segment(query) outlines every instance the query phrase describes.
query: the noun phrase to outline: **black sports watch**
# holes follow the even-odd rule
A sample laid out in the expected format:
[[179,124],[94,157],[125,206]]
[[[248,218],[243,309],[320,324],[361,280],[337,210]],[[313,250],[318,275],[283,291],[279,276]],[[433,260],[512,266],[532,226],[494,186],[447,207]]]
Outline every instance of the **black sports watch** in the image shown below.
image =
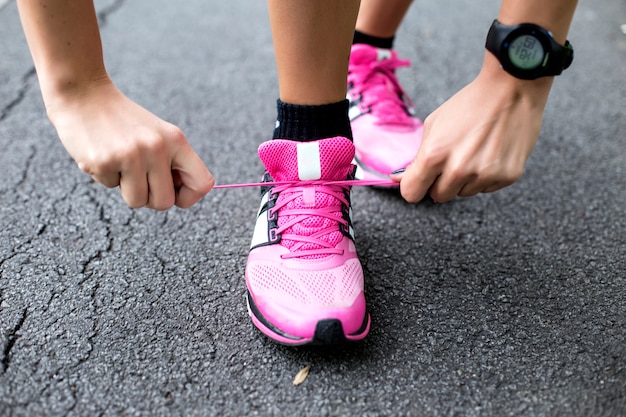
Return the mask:
[[546,76],[558,76],[562,71],[570,66],[573,60],[573,48],[567,40],[563,46],[557,43],[550,32],[535,24],[529,23],[514,25],[504,25],[495,19],[488,33],[485,48],[497,57],[505,71],[517,78],[531,80]]

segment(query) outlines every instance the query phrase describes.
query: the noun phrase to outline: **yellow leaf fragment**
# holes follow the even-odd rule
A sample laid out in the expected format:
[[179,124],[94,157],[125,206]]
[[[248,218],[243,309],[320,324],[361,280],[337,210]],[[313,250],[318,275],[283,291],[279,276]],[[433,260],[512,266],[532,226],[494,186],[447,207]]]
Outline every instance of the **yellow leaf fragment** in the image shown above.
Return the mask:
[[310,364],[304,368],[299,371],[296,375],[293,381],[293,386],[297,386],[304,382],[308,375],[311,368]]

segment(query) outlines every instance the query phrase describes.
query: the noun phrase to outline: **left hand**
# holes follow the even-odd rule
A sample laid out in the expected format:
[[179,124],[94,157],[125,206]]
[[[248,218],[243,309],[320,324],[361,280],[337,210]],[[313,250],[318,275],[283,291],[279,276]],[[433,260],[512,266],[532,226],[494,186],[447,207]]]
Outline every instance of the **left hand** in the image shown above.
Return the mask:
[[483,192],[492,192],[512,184],[521,177],[525,164],[533,149],[540,134],[543,112],[553,79],[547,78],[531,81],[517,79],[504,72],[491,56],[486,56],[483,68],[477,78],[438,108],[425,120],[422,144],[415,158],[402,174],[392,175],[392,179],[400,182],[401,194],[409,202],[418,202],[428,193],[436,202],[446,202],[457,196],[470,196]]

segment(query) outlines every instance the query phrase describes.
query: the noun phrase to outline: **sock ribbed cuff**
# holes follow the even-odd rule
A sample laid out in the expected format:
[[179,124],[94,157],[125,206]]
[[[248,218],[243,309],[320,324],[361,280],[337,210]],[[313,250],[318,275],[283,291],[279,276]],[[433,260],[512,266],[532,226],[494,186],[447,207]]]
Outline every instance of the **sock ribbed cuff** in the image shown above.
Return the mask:
[[395,37],[395,36],[388,38],[383,38],[371,36],[357,30],[355,30],[353,41],[353,44],[366,44],[374,47],[388,49],[392,49]]
[[273,135],[273,139],[286,139],[300,141],[313,141],[338,136],[345,137],[352,140],[352,133],[348,113],[349,104],[347,99],[336,103],[321,105],[298,105],[285,103],[278,99],[277,104],[277,117],[275,129]]

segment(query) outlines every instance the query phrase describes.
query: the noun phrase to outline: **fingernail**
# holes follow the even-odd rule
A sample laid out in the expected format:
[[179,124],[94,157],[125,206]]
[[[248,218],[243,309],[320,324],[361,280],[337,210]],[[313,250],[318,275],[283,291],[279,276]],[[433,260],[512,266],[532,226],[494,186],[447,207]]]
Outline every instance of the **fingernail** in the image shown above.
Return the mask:
[[398,169],[390,173],[390,175],[397,175],[405,172],[406,168],[401,168],[399,169]]

